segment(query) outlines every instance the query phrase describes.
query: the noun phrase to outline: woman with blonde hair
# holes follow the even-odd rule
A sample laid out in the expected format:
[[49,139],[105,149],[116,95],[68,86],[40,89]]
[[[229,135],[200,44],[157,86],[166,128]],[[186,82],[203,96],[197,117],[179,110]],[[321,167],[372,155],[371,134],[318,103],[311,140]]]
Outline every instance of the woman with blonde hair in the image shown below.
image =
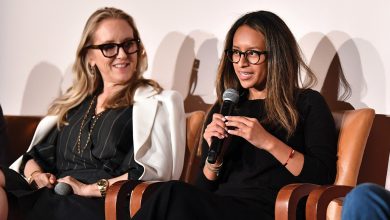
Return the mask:
[[[107,190],[115,181],[131,179],[150,180],[164,180],[179,179],[183,165],[185,141],[185,118],[182,98],[174,91],[163,91],[156,81],[143,78],[143,74],[147,67],[147,58],[145,49],[132,17],[117,8],[103,8],[94,12],[87,21],[77,51],[76,59],[73,67],[74,77],[73,84],[64,95],[56,99],[50,107],[48,115],[39,124],[28,151],[9,168],[0,167],[0,205],[3,209],[0,213],[0,219],[6,219],[8,207],[11,215],[15,210],[22,214],[25,219],[104,219],[104,197]],[[61,190],[53,190],[58,183],[71,187],[72,194],[63,196]]]

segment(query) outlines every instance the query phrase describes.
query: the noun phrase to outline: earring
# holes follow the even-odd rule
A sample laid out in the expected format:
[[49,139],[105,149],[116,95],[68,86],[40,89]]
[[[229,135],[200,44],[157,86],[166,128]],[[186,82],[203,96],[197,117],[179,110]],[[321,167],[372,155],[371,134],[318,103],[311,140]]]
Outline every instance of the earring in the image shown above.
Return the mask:
[[96,65],[92,66],[88,64],[88,67],[90,75],[95,76],[96,74],[96,66],[94,66]]

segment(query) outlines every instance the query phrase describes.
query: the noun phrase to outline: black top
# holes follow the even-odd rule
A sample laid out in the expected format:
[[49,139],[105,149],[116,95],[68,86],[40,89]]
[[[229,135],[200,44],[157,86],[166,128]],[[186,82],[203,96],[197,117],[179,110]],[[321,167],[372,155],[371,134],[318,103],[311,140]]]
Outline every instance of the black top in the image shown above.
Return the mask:
[[[273,206],[275,202],[277,194],[280,188],[290,183],[299,182],[306,182],[320,184],[328,184],[334,182],[336,171],[336,165],[337,139],[334,121],[330,111],[324,99],[317,91],[307,89],[301,92],[298,96],[296,105],[299,113],[299,122],[295,132],[287,141],[286,136],[286,130],[281,128],[276,128],[268,125],[262,124],[265,129],[273,135],[294,149],[304,154],[304,164],[301,173],[297,176],[292,175],[282,164],[267,151],[257,148],[244,139],[236,136],[232,136],[231,143],[225,156],[223,166],[218,180],[214,181],[208,181],[202,172],[197,181],[197,185],[208,190],[217,192],[217,194],[253,200]],[[238,104],[238,108],[235,109],[235,114],[255,118],[261,121],[265,117],[264,100],[244,100]],[[220,106],[216,105],[211,110],[206,122],[207,125],[211,122],[213,113],[219,112]],[[207,142],[204,139],[202,144],[203,156],[202,161],[204,162],[207,156],[208,148]]]
[[[128,172],[129,179],[138,179],[141,175],[144,168],[136,163],[133,156],[132,106],[125,108],[109,109],[95,116],[96,99],[92,102],[93,97],[87,97],[80,105],[70,110],[67,115],[67,120],[69,124],[63,127],[59,130],[54,128],[42,142],[36,145],[28,152],[24,156],[21,171],[24,169],[25,162],[32,157],[46,172],[50,172],[54,174],[58,177],[62,177],[70,175],[83,182],[90,183],[95,182],[99,179],[104,178],[110,178],[118,176]],[[81,154],[79,153],[77,141],[80,134],[80,127],[84,119],[84,126],[81,132],[80,141]],[[89,142],[87,141],[89,132],[93,126]],[[88,111],[87,117],[83,119]],[[88,112],[90,104],[91,106],[90,111]]]

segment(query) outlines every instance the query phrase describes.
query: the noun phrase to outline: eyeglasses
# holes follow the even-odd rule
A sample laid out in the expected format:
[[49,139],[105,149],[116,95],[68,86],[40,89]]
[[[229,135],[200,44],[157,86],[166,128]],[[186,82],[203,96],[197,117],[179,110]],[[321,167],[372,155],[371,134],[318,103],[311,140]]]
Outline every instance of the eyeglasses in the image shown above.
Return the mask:
[[115,43],[109,43],[98,45],[91,45],[86,47],[86,49],[100,49],[104,57],[111,58],[116,57],[119,52],[119,48],[122,48],[126,54],[132,54],[137,52],[138,50],[138,46],[140,42],[140,40],[138,39],[132,39],[123,42],[119,44]]
[[266,55],[270,52],[268,51],[248,50],[244,52],[241,51],[236,49],[226,49],[225,52],[228,59],[233,63],[238,63],[240,60],[242,55],[244,55],[244,56],[250,64],[258,64],[263,63],[266,59]]

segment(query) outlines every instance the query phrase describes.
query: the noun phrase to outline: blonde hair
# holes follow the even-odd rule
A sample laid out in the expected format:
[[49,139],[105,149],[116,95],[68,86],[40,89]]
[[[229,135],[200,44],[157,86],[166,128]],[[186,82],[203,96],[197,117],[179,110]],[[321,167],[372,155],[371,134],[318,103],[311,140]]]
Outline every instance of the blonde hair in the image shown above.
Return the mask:
[[[55,100],[49,108],[48,113],[50,115],[58,115],[59,119],[56,125],[59,127],[66,124],[66,115],[68,111],[81,103],[88,95],[92,95],[104,85],[99,70],[96,66],[92,67],[87,63],[87,51],[86,47],[92,44],[92,38],[98,27],[101,22],[106,19],[122,19],[126,21],[133,30],[135,40],[136,39],[140,39],[140,35],[133,19],[131,16],[119,9],[109,7],[105,7],[94,12],[88,19],[83,31],[78,47],[75,61],[73,65],[73,73],[74,77],[72,86],[61,96]],[[147,85],[154,87],[157,92],[160,92],[162,89],[157,82],[144,78],[143,75],[147,68],[147,55],[142,41],[141,40],[138,46],[136,71],[126,86],[111,97],[104,103],[104,108],[115,108],[128,106],[133,104],[133,98],[136,88]]]
[[[267,76],[266,80],[267,96],[265,100],[266,117],[264,122],[274,126],[280,126],[287,130],[287,137],[290,137],[294,132],[298,123],[299,116],[296,105],[296,99],[301,89],[313,86],[316,82],[316,77],[303,60],[300,49],[292,33],[282,19],[271,12],[265,11],[258,11],[246,14],[237,20],[232,26],[228,32],[226,37],[224,49],[232,49],[234,35],[238,28],[244,25],[248,26],[264,35],[266,50],[271,52],[267,55]],[[228,60],[226,56],[223,56],[219,65],[216,84],[218,103],[222,104],[222,94],[228,88],[232,88],[238,90],[241,95],[249,92],[242,87],[235,73],[232,63]],[[306,70],[306,80],[304,83],[300,82],[302,69]],[[300,83],[303,84],[301,88]]]

